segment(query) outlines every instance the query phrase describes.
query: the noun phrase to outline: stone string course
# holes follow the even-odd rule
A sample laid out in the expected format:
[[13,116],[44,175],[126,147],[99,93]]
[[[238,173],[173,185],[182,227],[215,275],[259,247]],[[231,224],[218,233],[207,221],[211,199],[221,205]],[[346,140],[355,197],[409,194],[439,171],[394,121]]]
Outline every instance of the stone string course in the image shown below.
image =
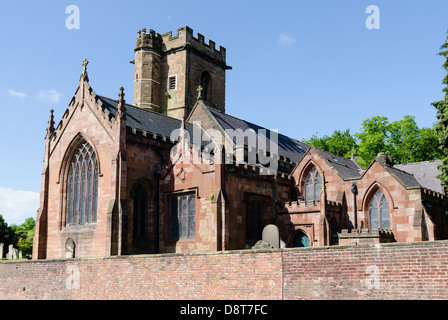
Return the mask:
[[448,299],[448,241],[329,247],[296,249],[250,250],[192,254],[166,254],[90,259],[7,261],[0,261],[0,299],[61,299],[65,300],[102,299],[123,300],[128,299],[227,300],[242,299],[246,300],[347,299],[355,300],[376,299]]

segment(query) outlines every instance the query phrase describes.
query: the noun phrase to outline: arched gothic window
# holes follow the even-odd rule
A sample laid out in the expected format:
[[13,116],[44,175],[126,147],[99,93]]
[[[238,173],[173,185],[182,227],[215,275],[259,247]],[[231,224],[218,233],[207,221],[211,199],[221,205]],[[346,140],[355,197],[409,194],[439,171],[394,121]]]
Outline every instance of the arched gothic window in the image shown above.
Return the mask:
[[390,220],[389,205],[387,200],[385,196],[382,191],[378,189],[371,198],[369,206],[370,229],[390,229]]
[[66,225],[83,225],[97,222],[97,208],[98,186],[98,164],[97,157],[91,145],[87,142],[83,142],[75,153],[69,166],[67,186],[67,216]]
[[202,88],[202,92],[201,94],[202,98],[204,101],[208,101],[211,96],[211,79],[210,75],[207,71],[203,71],[201,77],[200,84]]
[[312,201],[316,202],[320,200],[321,178],[319,173],[314,166],[309,172],[306,177],[305,182],[305,196],[306,202],[311,201]]

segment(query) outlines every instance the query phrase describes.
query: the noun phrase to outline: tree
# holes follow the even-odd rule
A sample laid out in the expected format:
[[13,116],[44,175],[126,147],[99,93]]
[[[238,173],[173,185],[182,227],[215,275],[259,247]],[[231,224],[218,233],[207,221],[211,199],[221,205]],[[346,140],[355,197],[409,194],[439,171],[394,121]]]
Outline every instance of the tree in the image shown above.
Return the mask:
[[365,167],[381,152],[391,155],[395,163],[407,163],[440,159],[442,155],[434,128],[419,128],[413,116],[405,115],[402,120],[391,122],[385,117],[373,117],[362,122],[362,131],[351,136],[349,130],[343,131],[336,130],[331,136],[326,136],[319,138],[314,134],[311,139],[305,141],[305,142],[323,150],[348,158],[353,156],[352,152],[355,151],[355,158],[361,166]]
[[413,117],[406,114],[402,120],[396,121],[389,124],[387,130],[386,153],[392,156],[395,162],[402,163],[415,162],[415,154],[419,144],[419,129]]
[[[14,230],[10,227],[8,225],[1,214],[0,215],[0,243],[3,243],[6,249],[9,245],[13,244],[14,246],[15,235]],[[4,257],[0,257],[0,259],[2,258]]]
[[[435,126],[435,131],[438,138],[439,146],[443,156],[442,159],[442,165],[439,166],[439,170],[441,170],[441,173],[438,177],[442,182],[447,189],[448,185],[448,72],[441,83],[445,85],[445,88],[441,91],[445,92],[444,100],[438,101],[431,104],[436,108],[437,112],[436,116],[438,120]],[[448,35],[445,42],[440,49],[439,55],[444,57],[445,61],[442,66],[447,72],[448,70]]]
[[33,240],[35,231],[35,220],[32,218],[27,218],[24,223],[19,226],[11,225],[11,229],[15,232],[15,245],[17,249],[21,251],[24,256],[33,254],[32,253]]
[[309,140],[305,140],[304,142],[312,145],[318,148],[332,153],[343,157],[350,158],[355,151],[357,147],[356,141],[354,137],[350,134],[350,130],[348,129],[344,131],[337,130],[330,136],[326,136],[319,138],[316,134],[312,136]]
[[363,131],[355,134],[355,135],[358,140],[358,151],[356,160],[360,163],[361,166],[366,167],[375,157],[378,153],[383,152],[387,152],[387,139],[389,127],[389,123],[387,117],[372,117],[372,118],[364,120],[362,124]]
[[432,160],[440,159],[444,158],[441,150],[439,147],[439,141],[436,132],[434,128],[421,128],[419,132],[419,142],[415,151],[415,160],[416,162]]

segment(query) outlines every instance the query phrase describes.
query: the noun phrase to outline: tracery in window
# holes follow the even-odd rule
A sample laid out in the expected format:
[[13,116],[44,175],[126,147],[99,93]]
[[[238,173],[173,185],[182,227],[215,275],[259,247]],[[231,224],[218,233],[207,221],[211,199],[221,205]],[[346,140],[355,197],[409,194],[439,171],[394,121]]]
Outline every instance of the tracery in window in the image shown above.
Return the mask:
[[97,209],[98,187],[98,166],[97,157],[92,147],[88,142],[83,142],[73,157],[69,167],[67,185],[67,216],[66,225],[83,225],[97,222]]
[[372,197],[370,201],[369,208],[370,225],[370,229],[390,229],[390,220],[389,205],[387,200],[385,196],[381,190],[377,188],[377,190]]
[[306,177],[305,182],[305,196],[306,202],[311,201],[312,201],[316,202],[320,200],[321,178],[319,173],[314,166],[309,172]]
[[174,195],[170,197],[169,208],[170,212],[169,235],[170,240],[189,239],[195,239],[195,203],[196,197],[194,193],[190,193],[188,194]]

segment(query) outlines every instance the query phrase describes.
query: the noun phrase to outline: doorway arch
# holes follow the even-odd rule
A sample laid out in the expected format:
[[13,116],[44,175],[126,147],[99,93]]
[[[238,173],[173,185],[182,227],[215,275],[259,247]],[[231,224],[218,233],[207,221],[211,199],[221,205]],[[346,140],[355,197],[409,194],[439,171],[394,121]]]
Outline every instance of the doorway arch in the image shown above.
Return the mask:
[[306,233],[301,230],[299,230],[295,235],[293,239],[293,247],[310,247],[310,242],[309,238],[306,234]]

